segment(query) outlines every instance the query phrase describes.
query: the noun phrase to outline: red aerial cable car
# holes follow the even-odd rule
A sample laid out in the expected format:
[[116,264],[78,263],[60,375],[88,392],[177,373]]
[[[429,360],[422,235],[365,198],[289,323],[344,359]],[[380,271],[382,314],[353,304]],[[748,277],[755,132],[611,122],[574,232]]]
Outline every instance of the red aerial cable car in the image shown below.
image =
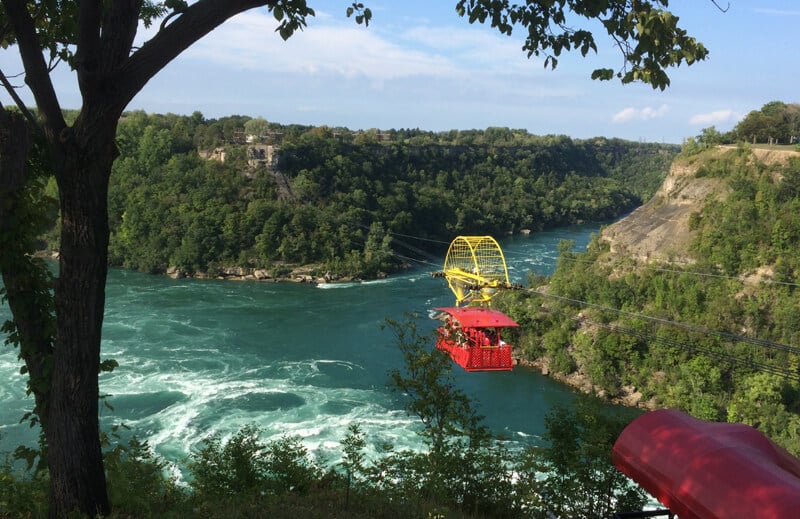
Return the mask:
[[[446,257],[443,272],[433,274],[446,278],[449,286],[456,296],[456,307],[440,308],[436,318],[444,322],[438,329],[437,348],[448,353],[454,361],[468,371],[486,371],[511,370],[513,366],[510,344],[502,340],[502,329],[519,326],[515,321],[500,311],[488,308],[491,298],[496,294],[498,289],[510,287],[505,259],[497,242],[491,236],[459,236],[451,244]],[[462,302],[472,306],[458,307]]]
[[800,461],[753,427],[739,423],[717,423],[700,420],[675,410],[664,409],[643,414],[624,429],[616,441],[611,454],[615,466],[669,509],[669,514],[676,514],[682,519],[735,519],[740,518],[783,519],[800,516]]
[[513,365],[510,344],[505,343],[501,337],[501,328],[519,326],[511,318],[499,311],[482,307],[438,308],[445,316],[443,326],[439,326],[436,347],[448,353],[454,361],[468,371],[511,370]]

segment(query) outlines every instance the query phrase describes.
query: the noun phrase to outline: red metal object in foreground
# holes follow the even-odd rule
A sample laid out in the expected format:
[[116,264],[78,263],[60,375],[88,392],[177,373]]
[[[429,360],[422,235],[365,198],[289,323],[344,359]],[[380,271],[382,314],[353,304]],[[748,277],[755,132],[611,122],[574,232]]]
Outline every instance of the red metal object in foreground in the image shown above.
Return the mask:
[[511,345],[504,342],[501,336],[501,329],[511,327],[518,327],[517,323],[500,311],[482,307],[470,307],[458,308],[437,308],[445,314],[443,326],[439,326],[436,347],[448,353],[454,361],[468,371],[512,370],[513,360],[511,354]]
[[740,518],[783,519],[800,516],[800,461],[754,428],[740,423],[717,423],[700,420],[674,410],[660,410],[644,414],[626,427],[617,439],[612,451],[614,465],[682,519],[729,519]]

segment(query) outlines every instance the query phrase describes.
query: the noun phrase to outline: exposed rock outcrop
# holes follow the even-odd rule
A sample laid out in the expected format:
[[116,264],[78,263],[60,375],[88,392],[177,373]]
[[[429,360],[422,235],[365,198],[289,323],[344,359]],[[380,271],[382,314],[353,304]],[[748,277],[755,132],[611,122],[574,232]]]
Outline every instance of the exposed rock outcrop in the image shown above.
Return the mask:
[[[705,152],[700,156],[678,157],[673,164],[667,177],[658,191],[651,200],[621,220],[602,230],[601,239],[609,243],[611,257],[629,257],[643,263],[654,261],[685,263],[695,262],[689,247],[696,235],[689,225],[691,215],[702,210],[711,201],[724,199],[732,192],[726,179],[697,175],[701,165],[711,157],[727,153],[738,153],[732,145]],[[657,408],[657,401],[652,398],[647,401],[635,386],[623,386],[617,395],[609,395],[593,384],[580,365],[576,372],[564,375],[550,371],[548,359],[544,358],[521,362],[585,393],[594,394],[618,404],[648,409]],[[769,164],[786,164],[791,157],[800,158],[800,152],[787,149],[762,149],[754,148],[750,156],[743,159]],[[774,274],[772,266],[763,266],[741,278],[748,284],[755,285],[761,280],[772,278]]]
[[603,230],[600,238],[609,242],[611,253],[633,257],[639,261],[646,262],[655,260],[685,262],[693,261],[687,250],[695,235],[689,228],[689,219],[692,213],[699,212],[710,198],[724,199],[730,191],[724,180],[716,178],[696,178],[697,166],[688,160],[680,158],[674,162],[667,177],[660,188],[651,200],[621,220]]
[[293,266],[281,265],[274,271],[258,268],[251,268],[238,266],[223,268],[212,274],[205,272],[187,272],[175,266],[168,267],[165,274],[174,279],[186,278],[205,279],[212,278],[222,280],[245,281],[264,281],[310,283],[317,284],[337,282],[359,281],[355,277],[337,276],[330,273],[318,274],[321,269],[320,265],[307,265]]
[[[724,200],[730,192],[727,181],[719,178],[696,176],[702,161],[709,158],[708,153],[719,155],[726,153],[737,153],[735,146],[722,146],[710,152],[706,152],[701,156],[679,157],[674,161],[667,177],[660,188],[651,200],[621,220],[603,230],[600,237],[610,244],[611,253],[628,256],[642,262],[656,261],[685,262],[690,263],[694,261],[689,252],[689,247],[696,233],[689,229],[689,220],[691,215],[702,210],[706,203],[712,200]],[[751,152],[752,160],[768,164],[786,164],[791,157],[800,158],[800,152],[789,149],[753,148]]]

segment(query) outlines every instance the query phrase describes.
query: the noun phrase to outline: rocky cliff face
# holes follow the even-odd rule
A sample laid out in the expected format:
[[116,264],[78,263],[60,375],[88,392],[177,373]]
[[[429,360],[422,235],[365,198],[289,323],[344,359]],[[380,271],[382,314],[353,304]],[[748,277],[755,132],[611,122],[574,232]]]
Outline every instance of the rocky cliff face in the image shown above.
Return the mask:
[[[689,227],[689,221],[692,214],[703,210],[706,205],[726,198],[731,192],[727,179],[696,175],[702,166],[725,153],[739,154],[735,147],[722,147],[692,156],[677,156],[667,177],[654,197],[647,203],[616,223],[603,229],[600,238],[610,244],[610,257],[602,256],[597,262],[614,265],[618,259],[632,258],[642,263],[656,262],[691,263],[695,261],[689,248],[696,235]],[[586,393],[607,397],[601,387],[593,383],[587,371],[588,359],[573,355],[577,370],[568,374],[551,373],[553,377]],[[767,164],[786,164],[790,158],[800,158],[800,152],[789,149],[774,149],[753,149],[750,155],[737,159]],[[656,396],[644,401],[641,389],[630,385],[620,387],[617,394],[610,396],[611,401],[625,405],[653,409],[660,406]],[[754,287],[765,279],[775,278],[771,266],[763,266],[740,278],[747,284]],[[551,374],[549,366],[550,359],[543,357],[525,363],[541,370],[543,374]],[[587,321],[581,323],[578,334],[597,334],[597,325]],[[665,372],[659,371],[652,375],[661,380],[666,376]],[[747,335],[753,331],[745,326],[740,333]]]
[[[658,192],[652,199],[623,219],[604,229],[600,238],[610,243],[611,253],[632,257],[642,262],[658,261],[681,262],[695,262],[688,250],[695,233],[689,230],[689,219],[691,214],[702,210],[705,204],[713,200],[724,200],[730,191],[724,179],[695,176],[701,163],[690,157],[679,157],[674,162],[668,175]],[[765,163],[786,163],[790,157],[800,157],[800,153],[792,150],[752,149],[753,159]],[[734,153],[734,147],[720,147],[712,153]]]
[[689,218],[692,213],[700,211],[710,196],[723,197],[727,195],[727,189],[721,179],[707,178],[696,178],[696,166],[678,158],[673,164],[667,177],[661,187],[651,200],[621,220],[603,230],[600,237],[610,243],[611,253],[632,257],[642,262],[663,261],[692,262],[687,248],[695,234],[689,230]]

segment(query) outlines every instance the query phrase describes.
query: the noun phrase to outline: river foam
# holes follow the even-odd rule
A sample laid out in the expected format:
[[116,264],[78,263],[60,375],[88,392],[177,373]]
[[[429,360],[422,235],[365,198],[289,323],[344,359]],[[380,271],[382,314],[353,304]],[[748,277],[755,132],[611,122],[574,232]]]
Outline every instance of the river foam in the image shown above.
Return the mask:
[[[341,456],[340,443],[351,423],[359,423],[366,435],[369,453],[383,452],[385,443],[397,449],[420,449],[419,422],[404,411],[402,395],[392,394],[386,387],[389,371],[403,366],[392,331],[385,329],[386,318],[402,321],[407,311],[419,313],[418,329],[425,334],[436,326],[427,316],[431,309],[452,305],[452,296],[443,280],[431,278],[427,270],[414,270],[377,281],[321,285],[175,279],[112,269],[107,283],[102,359],[116,359],[120,365],[114,372],[100,374],[101,392],[112,409],[102,406],[102,427],[125,423],[131,433],[147,440],[167,459],[181,465],[212,433],[227,438],[251,423],[262,428],[265,440],[296,434],[312,453],[329,462]],[[535,442],[543,432],[543,415],[555,403],[571,403],[573,391],[522,367],[506,373],[467,373],[457,368],[453,372],[457,385],[478,402],[490,428],[515,443]],[[18,444],[36,445],[36,433],[18,420],[32,406],[14,349],[0,349],[0,451],[11,451]],[[594,227],[509,239],[502,242],[514,282],[521,282],[532,265],[538,274],[553,268],[559,238],[575,239],[583,247]],[[0,304],[0,322],[9,317],[8,307]]]

